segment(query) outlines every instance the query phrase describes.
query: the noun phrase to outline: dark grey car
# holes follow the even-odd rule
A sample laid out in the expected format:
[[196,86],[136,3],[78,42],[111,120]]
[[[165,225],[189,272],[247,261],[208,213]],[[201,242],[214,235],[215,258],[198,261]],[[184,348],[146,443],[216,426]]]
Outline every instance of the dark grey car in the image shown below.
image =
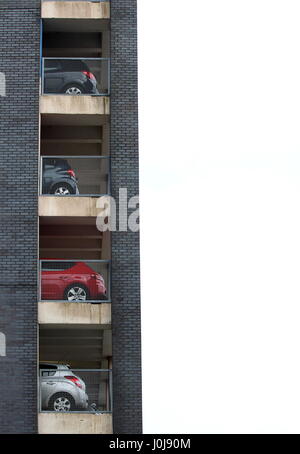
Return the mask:
[[43,162],[42,177],[42,194],[67,195],[74,195],[79,193],[76,176],[74,171],[69,164],[67,160],[58,158],[45,158],[41,161]]
[[44,60],[44,94],[67,94],[71,95],[90,94],[94,95],[98,94],[96,77],[94,75],[90,70],[86,63],[81,60],[64,59],[47,59]]

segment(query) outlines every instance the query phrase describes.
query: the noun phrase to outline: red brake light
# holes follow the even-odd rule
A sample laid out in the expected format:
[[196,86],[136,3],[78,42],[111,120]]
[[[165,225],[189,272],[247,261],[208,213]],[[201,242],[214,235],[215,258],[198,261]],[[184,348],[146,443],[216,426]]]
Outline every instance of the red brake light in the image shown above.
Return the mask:
[[96,80],[96,79],[93,73],[92,73],[88,71],[82,71],[82,72],[85,76],[91,80]]
[[70,170],[72,169],[68,170],[67,169],[67,173],[75,179],[76,179],[76,176],[74,170]]
[[103,277],[99,274],[91,274],[91,277],[97,280],[103,281]]
[[82,386],[78,378],[74,376],[64,376],[64,378],[69,380],[73,382],[74,384],[80,388],[82,388]]

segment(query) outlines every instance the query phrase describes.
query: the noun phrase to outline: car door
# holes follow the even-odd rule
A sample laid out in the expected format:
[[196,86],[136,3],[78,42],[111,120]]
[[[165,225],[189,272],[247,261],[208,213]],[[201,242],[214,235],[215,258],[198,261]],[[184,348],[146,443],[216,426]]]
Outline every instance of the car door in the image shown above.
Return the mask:
[[44,93],[60,93],[63,85],[63,78],[64,76],[62,70],[61,64],[59,60],[51,59],[44,59]]
[[64,283],[65,281],[63,277],[63,265],[65,264],[53,261],[42,261],[41,282],[41,292],[42,300],[59,300],[63,298],[63,290],[65,286]]
[[44,365],[40,367],[40,382],[41,404],[42,408],[46,408],[50,398],[55,393],[58,384],[58,380],[56,376],[57,374],[57,366],[53,365]]
[[44,158],[42,162],[43,162],[42,186],[42,194],[50,194],[50,190],[53,183],[54,178],[55,174],[55,160],[50,158]]

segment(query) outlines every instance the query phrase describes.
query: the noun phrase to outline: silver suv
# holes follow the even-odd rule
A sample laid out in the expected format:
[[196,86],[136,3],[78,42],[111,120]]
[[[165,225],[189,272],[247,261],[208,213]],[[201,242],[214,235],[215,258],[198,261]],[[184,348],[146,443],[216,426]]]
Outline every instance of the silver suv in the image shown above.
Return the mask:
[[61,412],[65,412],[83,409],[86,410],[88,406],[88,396],[85,391],[86,390],[86,386],[82,379],[81,379],[73,373],[67,365],[40,363],[40,380],[41,402],[42,410]]

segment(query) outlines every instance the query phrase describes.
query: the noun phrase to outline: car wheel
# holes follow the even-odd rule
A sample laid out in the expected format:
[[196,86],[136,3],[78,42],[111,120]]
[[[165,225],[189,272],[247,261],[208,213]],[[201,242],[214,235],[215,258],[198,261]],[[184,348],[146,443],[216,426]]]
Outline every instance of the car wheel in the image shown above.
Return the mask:
[[71,302],[80,302],[85,301],[89,299],[89,292],[87,288],[84,285],[75,283],[75,284],[69,286],[65,291],[65,299]]
[[72,396],[67,393],[58,393],[51,397],[51,398],[49,402],[49,410],[57,412],[66,412],[73,411],[75,408],[75,402]]
[[64,88],[64,93],[70,95],[79,95],[84,94],[84,93],[83,89],[79,86],[74,84],[75,85],[69,85],[69,86]]
[[69,184],[65,183],[59,183],[55,185],[51,189],[50,193],[55,195],[62,196],[74,194],[76,193],[72,187]]

